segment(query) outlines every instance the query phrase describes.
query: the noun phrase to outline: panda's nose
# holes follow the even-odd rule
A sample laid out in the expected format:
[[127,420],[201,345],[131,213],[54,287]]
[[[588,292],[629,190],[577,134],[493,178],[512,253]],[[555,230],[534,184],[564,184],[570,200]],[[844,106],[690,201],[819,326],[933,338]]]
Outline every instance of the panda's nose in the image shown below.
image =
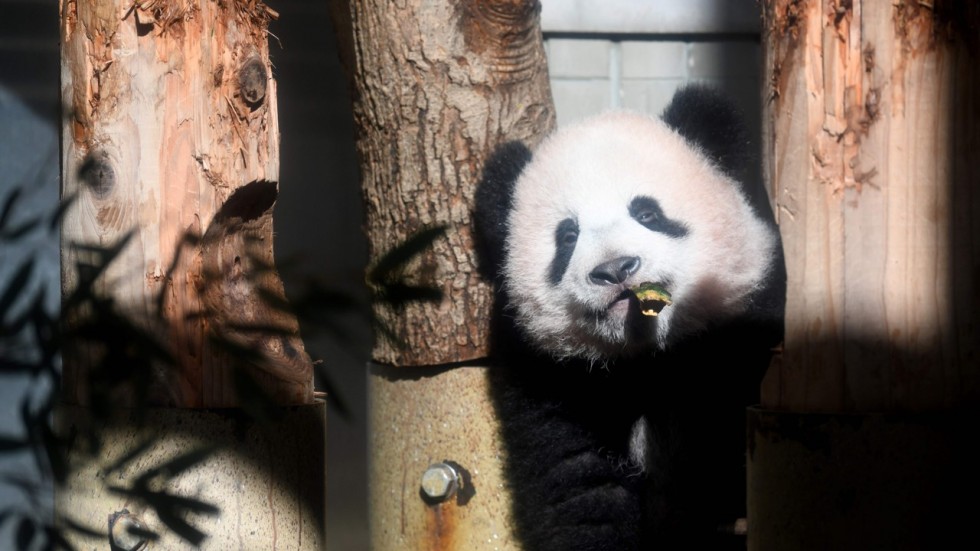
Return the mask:
[[640,258],[633,256],[623,256],[597,265],[589,274],[589,279],[593,284],[602,285],[616,285],[624,282],[640,268]]

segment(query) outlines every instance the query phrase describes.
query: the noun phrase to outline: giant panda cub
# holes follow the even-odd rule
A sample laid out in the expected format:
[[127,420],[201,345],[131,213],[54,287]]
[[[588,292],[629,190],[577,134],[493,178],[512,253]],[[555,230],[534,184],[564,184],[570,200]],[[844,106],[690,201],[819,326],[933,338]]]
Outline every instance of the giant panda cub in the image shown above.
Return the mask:
[[[745,515],[745,407],[755,401],[761,377],[781,336],[786,274],[776,226],[762,185],[744,183],[746,138],[736,110],[714,90],[695,85],[679,90],[659,119],[630,112],[609,112],[557,131],[532,151],[517,142],[503,145],[488,160],[476,197],[475,223],[483,274],[495,283],[497,295],[493,332],[494,367],[490,370],[491,392],[501,424],[516,535],[526,550],[608,550],[745,547],[745,540],[733,534],[732,524]],[[633,289],[639,283],[656,283],[669,293],[670,303],[656,316],[643,314]]]

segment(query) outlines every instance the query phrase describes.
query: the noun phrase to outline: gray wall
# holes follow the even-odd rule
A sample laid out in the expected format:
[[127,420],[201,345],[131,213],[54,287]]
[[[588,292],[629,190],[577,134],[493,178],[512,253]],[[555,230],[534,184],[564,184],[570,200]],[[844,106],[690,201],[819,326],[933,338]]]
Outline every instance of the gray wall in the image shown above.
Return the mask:
[[[58,143],[57,139],[58,53],[57,3],[52,1],[1,0],[0,5],[0,209],[16,188],[22,189],[17,208],[12,214],[17,224],[47,212],[58,200]],[[6,312],[0,313],[7,320],[27,309],[27,300],[39,291],[44,295],[44,304],[50,314],[55,315],[58,309],[59,252],[57,235],[40,227],[15,242],[0,241],[0,291],[4,290],[12,275],[30,258],[35,260],[35,277],[25,294]],[[23,438],[25,433],[20,411],[25,400],[36,407],[38,399],[48,391],[24,375],[12,375],[5,361],[13,359],[30,361],[34,357],[31,337],[23,331],[20,335],[0,335],[0,438]],[[0,512],[11,508],[48,514],[51,509],[50,491],[41,476],[32,455],[26,452],[0,454]],[[41,484],[40,501],[34,504],[5,477],[13,477],[26,484]],[[7,523],[0,531],[0,549],[14,549],[14,525]]]

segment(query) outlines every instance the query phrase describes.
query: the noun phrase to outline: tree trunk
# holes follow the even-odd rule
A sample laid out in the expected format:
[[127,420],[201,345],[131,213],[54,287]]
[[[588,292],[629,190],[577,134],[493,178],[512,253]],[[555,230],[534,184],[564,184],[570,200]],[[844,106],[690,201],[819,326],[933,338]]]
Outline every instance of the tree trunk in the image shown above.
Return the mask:
[[[174,366],[153,365],[150,395],[153,404],[187,407],[221,407],[239,404],[231,383],[234,368],[250,367],[252,375],[279,404],[312,403],[312,365],[299,338],[296,319],[262,301],[261,292],[283,297],[282,284],[272,267],[272,209],[278,192],[279,144],[275,81],[271,79],[266,26],[274,12],[256,0],[147,2],[62,0],[62,94],[67,111],[63,136],[63,194],[78,198],[63,220],[62,276],[65,297],[84,280],[76,265],[93,263],[93,250],[79,245],[111,247],[132,231],[128,244],[97,282],[96,289],[110,298],[136,323],[158,333],[174,355]],[[65,356],[65,400],[73,404],[88,402],[87,375],[101,359],[96,348],[70,347]],[[257,349],[269,359],[260,366],[233,359],[220,342]],[[131,386],[111,397],[119,404],[133,404]],[[276,328],[275,334],[247,329],[257,325]],[[68,328],[82,323],[69,312]]]
[[980,176],[975,158],[980,139],[980,6],[966,1],[772,0],[765,2],[767,168],[786,252],[789,283],[783,361],[771,369],[763,388],[763,406],[801,411],[924,411],[965,406],[980,397],[980,369],[976,366],[980,343],[980,226],[975,215],[980,207]]
[[405,346],[386,338],[378,338],[373,355],[376,362],[398,366],[443,364],[485,357],[488,352],[487,320],[492,301],[491,289],[476,273],[470,217],[473,195],[485,158],[500,141],[519,140],[534,144],[555,125],[538,19],[539,3],[531,0],[382,2],[377,0],[335,1],[334,8],[340,49],[352,81],[353,106],[366,209],[366,227],[372,263],[422,229],[445,224],[449,231],[403,271],[408,283],[439,288],[445,296],[440,303],[418,301],[396,308],[377,301],[374,314]]
[[[378,336],[370,380],[371,430],[370,509],[372,549],[513,549],[517,544],[510,536],[508,496],[500,461],[503,455],[483,367],[473,365],[448,369],[433,367],[487,357],[489,350],[489,319],[492,302],[491,288],[477,273],[470,219],[473,196],[485,160],[498,143],[518,139],[533,146],[554,127],[554,115],[539,25],[539,3],[534,0],[412,0],[396,3],[373,0],[335,1],[334,16],[341,52],[350,75],[372,264],[423,228],[445,225],[448,231],[402,270],[403,284],[439,288],[445,298],[440,302],[415,302],[397,306],[376,300],[375,315],[398,341]],[[420,485],[431,464],[454,464],[461,486],[455,493],[436,500],[423,499]]]

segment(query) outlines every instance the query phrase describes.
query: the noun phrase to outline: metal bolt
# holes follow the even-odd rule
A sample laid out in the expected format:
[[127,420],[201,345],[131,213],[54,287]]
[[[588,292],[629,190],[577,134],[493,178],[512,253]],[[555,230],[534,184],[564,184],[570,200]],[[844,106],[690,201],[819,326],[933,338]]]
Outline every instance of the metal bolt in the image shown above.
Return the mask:
[[109,532],[110,548],[114,551],[139,551],[146,548],[147,543],[147,539],[138,532],[147,532],[147,529],[140,519],[134,515],[130,514],[125,508],[124,510],[111,514],[109,520]]
[[421,480],[421,487],[423,495],[435,502],[440,502],[448,499],[453,496],[459,487],[459,474],[454,467],[444,462],[439,462],[429,466],[423,474]]

